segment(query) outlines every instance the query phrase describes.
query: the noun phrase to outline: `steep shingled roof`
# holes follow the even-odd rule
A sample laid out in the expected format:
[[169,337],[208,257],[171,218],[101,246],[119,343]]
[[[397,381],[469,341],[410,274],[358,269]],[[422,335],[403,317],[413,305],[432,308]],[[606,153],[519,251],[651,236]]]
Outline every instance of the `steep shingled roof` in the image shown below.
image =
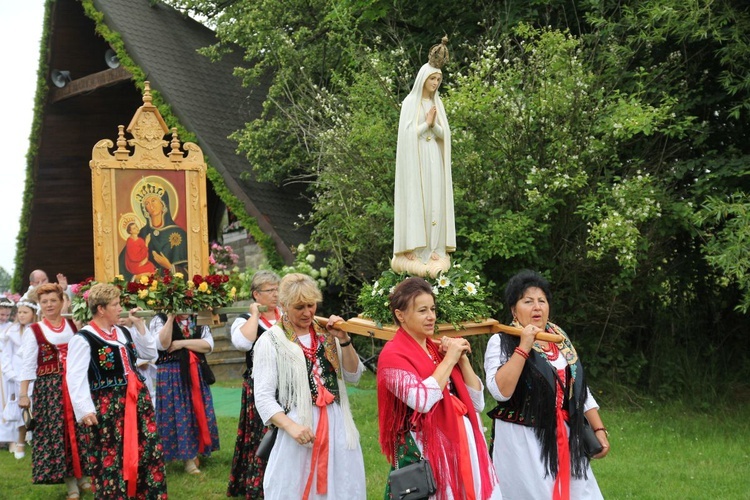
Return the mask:
[[299,221],[298,214],[307,212],[310,206],[301,195],[301,187],[278,187],[268,183],[255,182],[247,159],[236,151],[237,143],[227,137],[260,115],[267,88],[268,82],[258,88],[245,88],[238,77],[233,76],[234,67],[245,65],[242,52],[238,50],[215,62],[197,53],[197,49],[216,43],[215,35],[210,29],[164,4],[147,0],[94,0],[95,7],[104,14],[104,23],[122,37],[127,53],[144,72],[154,89],[159,91],[181,123],[195,135],[210,164],[220,173],[229,189],[243,204],[248,214],[255,217],[263,231],[276,240],[277,250],[283,258],[290,259],[289,247],[306,241],[309,236],[309,228],[295,229],[295,222]]
[[[51,277],[60,271],[74,282],[93,275],[94,247],[92,225],[91,171],[88,166],[94,144],[103,138],[116,139],[118,125],[127,125],[142,101],[142,82],[148,79],[163,105],[161,111],[169,126],[179,125],[183,130],[179,138],[198,142],[209,164],[208,206],[209,238],[216,238],[223,205],[230,206],[272,258],[274,252],[288,263],[294,260],[290,248],[309,239],[310,227],[295,228],[299,214],[310,211],[301,186],[280,187],[255,181],[248,160],[236,151],[237,144],[227,137],[260,115],[269,82],[262,82],[258,88],[245,88],[233,74],[234,68],[244,64],[241,50],[215,63],[196,51],[215,42],[213,31],[160,2],[149,0],[47,0],[40,54],[34,118],[27,157],[24,199],[17,242],[14,290],[25,290],[31,269],[45,269]],[[105,51],[115,47],[123,65],[113,70],[105,63]],[[50,82],[54,70],[65,70],[69,80],[61,89]]]

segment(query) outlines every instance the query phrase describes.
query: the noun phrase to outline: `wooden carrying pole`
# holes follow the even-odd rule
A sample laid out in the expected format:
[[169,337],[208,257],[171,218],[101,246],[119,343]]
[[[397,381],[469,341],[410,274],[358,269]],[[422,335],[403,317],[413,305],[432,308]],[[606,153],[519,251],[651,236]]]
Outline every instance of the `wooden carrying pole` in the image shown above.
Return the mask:
[[[473,335],[493,334],[501,332],[520,337],[523,329],[503,324],[494,319],[488,319],[482,322],[466,322],[461,324],[461,328],[457,330],[452,324],[438,324],[435,336],[463,337]],[[359,317],[355,317],[348,320],[337,322],[334,326],[351,334],[360,335],[383,340],[389,340],[393,338],[398,328],[394,325],[383,325],[378,327],[375,322]],[[240,314],[248,311],[248,307],[222,307],[209,312],[214,315],[223,314]],[[563,340],[562,335],[541,332],[536,335],[536,340],[558,343]],[[156,315],[156,311],[143,310],[135,313],[136,317],[150,318]],[[327,324],[328,318],[315,315],[315,320],[322,325]],[[199,311],[183,311],[175,314],[197,314]],[[123,310],[120,317],[127,317],[129,313]],[[71,314],[62,314],[66,317],[71,317]]]
[[[451,324],[438,324],[435,336],[439,337],[443,336],[462,337],[473,335],[491,334],[501,332],[520,337],[522,330],[519,328],[501,324],[496,319],[489,319],[482,322],[467,322],[461,324],[461,329],[457,329]],[[351,334],[361,335],[386,340],[392,339],[398,329],[395,325],[383,325],[379,328],[373,321],[358,317],[337,323],[333,325]],[[537,340],[559,343],[563,340],[562,335],[541,332],[536,335]],[[323,325],[327,323],[328,318],[316,316],[316,320]]]

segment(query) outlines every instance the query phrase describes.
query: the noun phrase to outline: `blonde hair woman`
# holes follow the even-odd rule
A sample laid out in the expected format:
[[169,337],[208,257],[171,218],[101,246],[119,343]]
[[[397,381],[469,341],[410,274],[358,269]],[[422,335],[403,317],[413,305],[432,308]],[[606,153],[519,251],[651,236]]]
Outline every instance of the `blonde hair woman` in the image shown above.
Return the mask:
[[279,301],[284,313],[280,321],[258,339],[255,346],[253,376],[255,383],[255,403],[262,420],[279,428],[278,437],[269,457],[265,473],[263,486],[266,499],[317,498],[348,500],[366,498],[364,464],[357,431],[349,407],[345,382],[358,383],[364,368],[347,333],[333,326],[343,319],[332,314],[324,325],[315,321],[317,306],[323,297],[310,276],[296,273],[284,276],[279,287]]
[[137,356],[156,357],[155,340],[147,333],[144,320],[133,315],[139,308],[131,309],[129,319],[133,326],[129,328],[118,326],[121,310],[119,288],[111,284],[99,283],[90,288],[87,302],[92,313],[92,320],[75,335],[69,344],[69,360],[66,379],[77,421],[88,427],[89,431],[84,437],[90,450],[88,460],[92,468],[91,473],[97,498],[167,499],[165,472],[159,437],[156,428],[154,411],[149,392],[136,366]]

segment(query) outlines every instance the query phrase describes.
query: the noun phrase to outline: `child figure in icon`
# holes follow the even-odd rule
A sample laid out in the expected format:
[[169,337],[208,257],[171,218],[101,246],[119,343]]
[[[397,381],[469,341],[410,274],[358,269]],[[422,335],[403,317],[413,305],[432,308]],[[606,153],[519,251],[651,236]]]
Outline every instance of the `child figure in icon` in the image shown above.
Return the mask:
[[[156,268],[153,263],[149,261],[148,254],[148,242],[143,238],[139,237],[140,228],[136,222],[130,222],[127,227],[127,232],[129,235],[126,242],[125,249],[125,267],[128,272],[134,276],[145,274],[149,275],[155,272]],[[149,234],[146,238],[150,238]]]

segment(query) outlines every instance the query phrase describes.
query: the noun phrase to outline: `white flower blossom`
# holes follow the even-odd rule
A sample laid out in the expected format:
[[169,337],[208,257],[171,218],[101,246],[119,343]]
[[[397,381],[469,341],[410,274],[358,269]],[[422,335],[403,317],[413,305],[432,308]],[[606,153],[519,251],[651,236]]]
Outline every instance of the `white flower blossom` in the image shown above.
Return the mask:
[[464,288],[469,295],[474,295],[477,293],[477,289],[475,285],[471,282],[467,282],[464,287]]
[[305,259],[307,262],[311,264],[314,263],[316,258],[314,254],[308,254]]
[[442,274],[438,280],[438,287],[443,288],[450,286],[451,282],[447,276],[442,276]]

